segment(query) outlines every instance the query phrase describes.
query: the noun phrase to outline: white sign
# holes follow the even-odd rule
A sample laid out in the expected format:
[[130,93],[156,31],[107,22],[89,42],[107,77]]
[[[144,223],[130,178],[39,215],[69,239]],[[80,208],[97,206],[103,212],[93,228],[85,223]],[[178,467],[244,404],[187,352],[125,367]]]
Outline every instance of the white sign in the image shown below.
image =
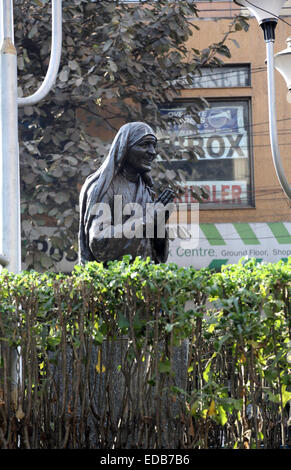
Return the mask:
[[291,222],[276,222],[272,223],[258,223],[206,224],[200,223],[199,240],[192,245],[191,241],[185,241],[183,247],[175,240],[170,244],[170,251],[168,262],[174,262],[179,266],[193,266],[198,269],[208,267],[219,269],[222,265],[229,264],[235,264],[243,257],[256,258],[258,262],[277,262],[282,259],[285,260],[291,256]]
[[[197,226],[198,218],[198,214],[193,213],[196,219],[192,225],[191,234],[192,240],[177,238],[171,241],[168,262],[175,262],[178,266],[185,267],[192,265],[197,269],[207,267],[219,269],[224,264],[236,264],[242,257],[255,258],[260,262],[276,262],[282,259],[285,260],[291,256],[291,222],[257,223],[247,223],[205,224],[201,223]],[[65,272],[70,272],[77,261],[77,254],[72,260],[59,250],[53,249],[48,239],[46,240],[39,240],[35,239],[36,249],[49,256],[59,256],[59,260],[56,269]]]
[[[185,115],[186,107],[176,108],[160,108],[161,114],[170,117],[181,117],[182,123],[171,126],[168,132],[175,145],[184,148],[186,151],[188,147],[200,146],[201,154],[197,154],[198,160],[209,159],[224,159],[247,158],[249,157],[248,133],[244,121],[244,107],[240,104],[232,104],[228,106],[216,106],[205,110],[199,113],[200,119],[200,124],[197,124],[190,115]],[[165,139],[166,143],[170,141],[165,134],[165,131],[161,130],[157,132],[158,139]]]

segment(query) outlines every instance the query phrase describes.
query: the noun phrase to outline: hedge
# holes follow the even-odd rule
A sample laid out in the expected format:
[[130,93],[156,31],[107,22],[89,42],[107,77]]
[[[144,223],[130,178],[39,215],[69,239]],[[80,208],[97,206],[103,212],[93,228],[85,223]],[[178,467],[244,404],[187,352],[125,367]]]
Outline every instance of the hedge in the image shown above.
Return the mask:
[[256,264],[255,260],[242,259],[237,265],[225,265],[219,273],[207,269],[181,268],[173,264],[156,265],[147,260],[124,257],[122,261],[110,263],[107,267],[95,262],[75,267],[70,275],[50,272],[40,273],[32,271],[14,274],[4,270],[0,273],[1,314],[0,319],[0,448],[177,448],[194,449],[217,448],[283,448],[291,445],[291,384],[290,367],[291,357],[290,326],[291,260],[274,264]]

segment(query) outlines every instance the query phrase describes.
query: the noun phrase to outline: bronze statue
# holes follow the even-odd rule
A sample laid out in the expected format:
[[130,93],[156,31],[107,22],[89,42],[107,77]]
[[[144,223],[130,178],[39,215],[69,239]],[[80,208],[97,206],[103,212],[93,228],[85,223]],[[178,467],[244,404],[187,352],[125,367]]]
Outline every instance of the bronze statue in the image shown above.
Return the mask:
[[[170,188],[165,189],[157,199],[153,200],[152,180],[150,176],[151,165],[156,155],[157,140],[151,126],[141,122],[134,122],[123,125],[115,137],[107,157],[99,169],[87,178],[82,188],[80,195],[79,257],[79,263],[83,264],[89,261],[107,262],[111,260],[117,260],[128,254],[145,258],[149,256],[154,262],[166,262],[168,255],[168,239],[166,230],[164,236],[157,235],[157,218],[158,208],[165,207],[171,203],[175,197],[173,192]],[[147,220],[146,215],[150,212],[155,215]],[[148,229],[152,223],[153,230]],[[148,211],[149,206],[153,211]]]

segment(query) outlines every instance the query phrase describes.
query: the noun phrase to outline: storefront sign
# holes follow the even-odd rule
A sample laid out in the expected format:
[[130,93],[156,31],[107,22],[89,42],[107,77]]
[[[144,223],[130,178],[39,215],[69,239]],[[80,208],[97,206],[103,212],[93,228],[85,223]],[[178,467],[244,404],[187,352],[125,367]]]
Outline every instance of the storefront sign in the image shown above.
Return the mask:
[[[275,222],[271,223],[236,223],[206,224],[200,223],[199,230],[193,229],[194,238],[190,240],[178,238],[170,242],[170,249],[168,262],[173,262],[182,267],[193,266],[197,269],[207,267],[219,269],[225,264],[235,264],[243,257],[256,258],[258,262],[276,262],[282,259],[285,260],[291,256],[291,222]],[[49,256],[53,256],[59,260],[55,269],[64,272],[70,272],[77,261],[77,255],[72,259],[67,256],[59,250],[54,249],[51,245],[48,239],[35,240],[36,249]]]
[[244,181],[215,181],[213,182],[199,181],[199,183],[193,182],[187,182],[187,185],[184,185],[185,190],[185,194],[179,199],[179,202],[190,203],[198,202],[194,198],[193,194],[191,190],[195,190],[195,187],[202,187],[206,190],[209,195],[209,198],[204,200],[210,203],[230,203],[239,205],[244,203],[247,198],[247,183]]
[[[248,134],[244,120],[244,108],[239,104],[232,104],[228,106],[217,106],[206,109],[199,113],[200,121],[198,125],[190,115],[185,115],[186,107],[167,109],[169,108],[161,108],[160,111],[162,115],[170,117],[183,117],[183,123],[179,125],[176,124],[170,127],[171,137],[176,146],[183,147],[186,151],[188,147],[200,146],[201,152],[197,156],[198,160],[205,159],[221,159],[248,158]],[[164,131],[160,131],[157,135],[159,139],[164,137]],[[197,131],[194,130],[195,126],[197,126]]]
[[291,255],[291,222],[275,222],[271,223],[244,223],[222,224],[200,224],[199,237],[198,245],[193,248],[191,242],[184,241],[183,247],[178,239],[172,242],[170,246],[170,254],[168,260],[174,262],[180,266],[193,266],[198,269],[205,267],[209,267],[218,269],[225,264],[235,264],[243,257],[256,258],[258,262],[276,262],[282,259],[285,260]]
[[[184,170],[185,186],[205,186],[210,195],[203,209],[210,208],[223,208],[229,205],[240,207],[253,206],[253,198],[251,174],[249,124],[249,103],[247,99],[234,99],[230,101],[211,100],[210,107],[199,112],[200,122],[196,122],[190,112],[191,102],[186,102],[176,107],[164,107],[160,109],[161,114],[167,119],[169,129],[157,131],[157,136],[159,140],[176,147],[176,159],[163,163],[167,169]],[[186,202],[194,202],[190,190],[181,201]],[[196,156],[195,160],[189,158],[189,151],[194,152]]]

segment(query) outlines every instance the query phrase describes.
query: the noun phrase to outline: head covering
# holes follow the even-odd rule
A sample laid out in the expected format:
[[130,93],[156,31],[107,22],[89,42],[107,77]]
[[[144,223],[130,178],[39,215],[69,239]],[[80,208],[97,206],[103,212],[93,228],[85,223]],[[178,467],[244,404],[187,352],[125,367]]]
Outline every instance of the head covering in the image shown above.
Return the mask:
[[[128,149],[137,143],[147,135],[153,135],[156,139],[153,129],[147,124],[140,122],[132,122],[124,125],[120,128],[111,145],[108,155],[103,163],[97,171],[87,177],[80,193],[79,205],[80,209],[79,236],[79,261],[86,260],[92,258],[88,244],[88,227],[90,224],[90,215],[93,205],[100,201],[108,189],[111,183],[116,175],[122,167],[127,154]],[[88,191],[94,183],[96,187],[96,191],[94,191],[94,200],[88,201]]]

